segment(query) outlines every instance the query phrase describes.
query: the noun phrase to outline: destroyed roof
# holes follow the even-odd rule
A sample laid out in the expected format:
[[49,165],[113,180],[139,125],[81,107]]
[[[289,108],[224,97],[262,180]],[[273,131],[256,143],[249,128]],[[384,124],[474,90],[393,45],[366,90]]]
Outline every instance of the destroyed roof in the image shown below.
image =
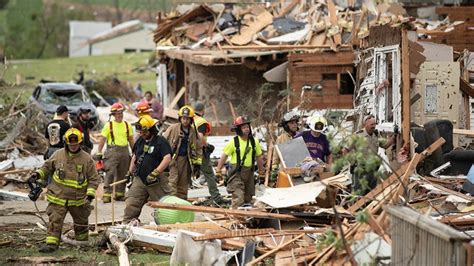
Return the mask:
[[227,4],[178,6],[175,10],[158,20],[158,26],[153,37],[159,51],[164,51],[167,55],[169,50],[197,50],[201,49],[220,50],[281,50],[292,51],[299,50],[330,49],[337,51],[344,47],[352,48],[360,46],[360,40],[369,36],[369,28],[378,25],[389,25],[393,27],[397,27],[405,23],[410,23],[422,34],[424,30],[431,31],[450,30],[461,22],[450,23],[449,19],[435,22],[409,18],[403,6],[398,3],[385,3],[376,5],[373,1],[368,1],[362,6],[349,7],[343,5],[337,0],[337,6],[333,0],[318,1],[315,5],[309,5],[304,1],[295,0],[267,4],[256,4],[244,6]]

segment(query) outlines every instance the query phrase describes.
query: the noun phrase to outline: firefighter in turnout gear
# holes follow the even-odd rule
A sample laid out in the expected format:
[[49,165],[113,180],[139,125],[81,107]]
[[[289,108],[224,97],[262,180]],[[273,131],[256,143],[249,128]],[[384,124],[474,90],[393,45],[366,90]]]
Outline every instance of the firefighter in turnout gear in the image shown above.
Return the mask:
[[[207,138],[210,134],[212,128],[210,123],[203,117],[204,115],[205,107],[203,103],[197,102],[194,106],[195,115],[194,122],[200,136],[199,136],[202,141],[203,156],[203,160],[201,168],[201,172],[204,176],[208,187],[211,198],[212,203],[219,206],[225,204],[230,203],[222,198],[217,187],[217,182],[212,165],[210,157],[215,147],[211,144],[207,142]],[[198,175],[200,173],[195,173]]]
[[[278,126],[283,128],[283,130],[279,136],[277,137],[275,145],[282,144],[294,138],[294,136],[298,133],[299,129],[298,124],[300,118],[299,114],[295,111],[292,111],[285,113],[281,121]],[[273,152],[272,169],[272,180],[275,180],[277,175],[280,164],[280,160],[277,152],[275,147]]]
[[[114,120],[106,123],[101,132],[101,137],[99,141],[98,153],[96,154],[95,159],[98,160],[102,159],[102,151],[106,142],[107,144],[107,148],[103,157],[106,173],[104,185],[103,203],[107,203],[111,201],[112,193],[112,188],[109,184],[125,179],[129,166],[130,161],[129,146],[132,148],[134,143],[133,136],[133,130],[131,124],[123,120],[124,105],[116,103],[111,106],[111,115],[114,116]],[[115,200],[123,201],[125,197],[125,182],[116,186]]]
[[134,146],[133,151],[129,174],[127,175],[131,184],[130,188],[127,192],[126,204],[123,222],[127,223],[134,219],[138,219],[140,215],[142,207],[148,200],[159,201],[163,196],[168,195],[171,191],[169,185],[167,169],[171,160],[171,155],[172,151],[170,146],[166,139],[158,134],[157,124],[157,120],[153,119],[149,116],[142,116],[135,125],[140,136]]
[[73,219],[75,235],[76,240],[81,241],[87,240],[89,231],[88,218],[92,208],[90,204],[95,197],[96,190],[99,183],[99,177],[96,170],[94,162],[90,155],[81,149],[81,143],[83,139],[82,133],[77,128],[71,128],[64,134],[64,140],[66,147],[55,152],[30,178],[29,182],[45,183],[45,177],[52,174],[52,181],[47,186],[47,201],[49,202],[46,212],[49,218],[48,230],[46,241],[46,245],[41,248],[39,252],[52,252],[58,249],[63,224],[66,214],[69,212]]
[[259,179],[264,176],[263,158],[261,146],[258,140],[253,137],[250,125],[251,121],[246,117],[239,116],[234,121],[234,127],[231,129],[237,133],[233,140],[228,142],[224,148],[224,152],[219,161],[216,171],[216,175],[222,176],[221,168],[222,169],[228,157],[231,157],[230,163],[231,165],[230,171],[226,180],[227,191],[232,194],[232,208],[237,208],[245,204],[250,204],[255,193],[255,182],[254,178],[255,162],[257,162]]
[[186,105],[181,108],[178,113],[179,117],[179,122],[169,127],[163,135],[167,139],[171,146],[172,150],[172,160],[170,164],[170,173],[169,180],[172,191],[172,194],[183,199],[187,199],[187,193],[192,174],[199,173],[202,162],[202,147],[196,127],[194,125],[194,111],[191,107]]

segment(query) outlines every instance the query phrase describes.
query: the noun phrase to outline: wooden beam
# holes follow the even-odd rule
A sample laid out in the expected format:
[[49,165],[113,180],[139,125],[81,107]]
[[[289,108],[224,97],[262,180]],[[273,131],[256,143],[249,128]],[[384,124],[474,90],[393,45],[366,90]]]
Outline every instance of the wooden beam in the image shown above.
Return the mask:
[[[331,0],[327,0],[326,2],[328,7],[329,17],[332,27],[338,27],[338,20],[336,12],[336,7],[333,1]],[[342,39],[340,31],[338,33],[333,36],[335,47],[338,50],[342,43]]]
[[[410,142],[410,125],[411,121],[410,112],[410,81],[409,58],[409,42],[406,28],[404,29],[402,31],[402,45],[401,49],[402,53],[402,65],[401,69],[402,75],[402,121],[402,137],[405,147],[408,147],[408,150],[410,150],[409,144]],[[410,158],[410,154],[408,157]]]
[[169,106],[169,108],[173,109],[177,104],[181,98],[185,93],[186,89],[187,88],[183,86],[176,95],[173,99]]
[[[309,49],[329,49],[332,47],[329,45],[270,45],[266,46],[252,45],[248,45],[244,46],[222,46],[221,48],[224,50],[297,50],[302,49],[300,50]],[[351,48],[351,46],[347,45],[341,45],[340,48]]]
[[244,237],[263,235],[277,231],[273,228],[266,228],[264,229],[251,229],[237,230],[233,230],[228,232],[218,233],[212,233],[193,237],[193,240],[198,241],[229,238]]
[[462,129],[453,129],[453,134],[464,135],[467,137],[474,137],[474,130]]
[[292,10],[296,5],[300,3],[300,0],[293,0],[293,1],[283,8],[281,12],[278,15],[278,17],[282,17],[284,16]]
[[157,208],[170,209],[191,211],[207,213],[221,214],[240,217],[250,217],[270,219],[293,220],[301,220],[301,219],[292,215],[287,214],[283,214],[271,213],[259,211],[251,210],[247,211],[243,210],[230,209],[218,208],[202,206],[188,206],[176,204],[169,204],[157,202],[149,202],[147,205],[153,208]]
[[247,264],[245,264],[249,266],[254,265],[261,261],[267,257],[275,253],[281,249],[285,247],[299,239],[303,237],[306,234],[301,234],[296,237],[276,247],[270,251],[259,257],[251,261]]
[[31,172],[34,170],[30,169],[17,169],[13,170],[5,171],[0,172],[0,176],[6,175],[9,174],[18,174]]

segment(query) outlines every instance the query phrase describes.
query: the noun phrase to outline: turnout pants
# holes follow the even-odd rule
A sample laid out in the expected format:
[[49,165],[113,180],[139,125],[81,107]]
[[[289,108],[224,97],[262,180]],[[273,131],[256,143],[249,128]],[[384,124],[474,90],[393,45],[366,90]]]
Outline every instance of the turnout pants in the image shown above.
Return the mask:
[[227,185],[227,189],[228,193],[232,194],[232,201],[231,208],[237,208],[241,206],[246,203],[251,203],[252,198],[255,194],[255,182],[253,174],[254,174],[251,168],[246,167],[242,167],[241,171],[237,173],[230,177]]
[[205,178],[209,191],[212,200],[215,200],[221,197],[218,189],[217,187],[216,178],[211,164],[210,155],[209,153],[205,153],[202,163],[201,167],[201,171]]
[[70,213],[73,219],[74,225],[75,239],[79,241],[84,241],[88,240],[88,230],[89,232],[88,218],[91,212],[91,208],[89,204],[85,204],[80,206],[63,206],[52,203],[49,203],[46,212],[49,218],[48,230],[47,234],[46,243],[48,244],[59,245],[63,225],[65,217],[68,212]]
[[[104,198],[111,198],[113,189],[110,185],[115,182],[125,179],[125,177],[129,168],[130,158],[129,153],[128,146],[109,146],[104,155],[104,164],[106,171],[104,186]],[[123,197],[125,194],[125,188],[127,184],[123,183],[116,186],[115,195],[117,197]]]
[[192,172],[191,166],[187,157],[188,156],[178,156],[171,162],[170,167],[169,180],[169,184],[171,188],[171,194],[178,197],[186,200],[190,181]]
[[124,223],[127,223],[134,219],[138,219],[140,215],[143,206],[148,200],[155,201],[159,201],[162,197],[170,194],[171,190],[169,186],[168,175],[169,174],[165,173],[160,175],[159,180],[157,183],[149,186],[145,186],[141,179],[135,176],[132,184],[130,188],[127,192],[127,197],[125,202],[126,206],[124,212],[124,217],[123,219]]

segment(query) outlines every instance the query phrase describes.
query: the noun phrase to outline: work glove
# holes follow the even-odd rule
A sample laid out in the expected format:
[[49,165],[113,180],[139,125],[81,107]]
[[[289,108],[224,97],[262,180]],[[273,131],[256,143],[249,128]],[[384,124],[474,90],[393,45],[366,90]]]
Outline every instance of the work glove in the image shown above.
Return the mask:
[[88,195],[86,198],[87,203],[90,210],[92,211],[94,208],[93,204],[92,206],[92,200],[95,198],[92,196]]
[[196,177],[199,177],[201,168],[201,165],[199,165],[195,164],[194,166],[193,164],[193,172]]
[[101,153],[95,153],[97,154],[93,155],[93,160],[97,161],[101,161],[103,158],[103,154]]
[[149,174],[146,178],[146,179],[148,183],[152,183],[156,181],[160,174],[160,172],[156,170],[155,170]]
[[211,144],[207,144],[206,149],[206,153],[208,154],[212,154],[212,152],[216,149],[214,148],[216,147]]
[[258,184],[262,184],[265,179],[265,172],[263,171],[258,171],[258,176],[256,182]]
[[132,184],[133,180],[133,176],[131,172],[129,170],[125,176],[126,180],[127,180],[126,185],[127,188],[130,188]]
[[35,172],[29,177],[28,182],[35,183],[37,182],[39,176],[38,173]]

